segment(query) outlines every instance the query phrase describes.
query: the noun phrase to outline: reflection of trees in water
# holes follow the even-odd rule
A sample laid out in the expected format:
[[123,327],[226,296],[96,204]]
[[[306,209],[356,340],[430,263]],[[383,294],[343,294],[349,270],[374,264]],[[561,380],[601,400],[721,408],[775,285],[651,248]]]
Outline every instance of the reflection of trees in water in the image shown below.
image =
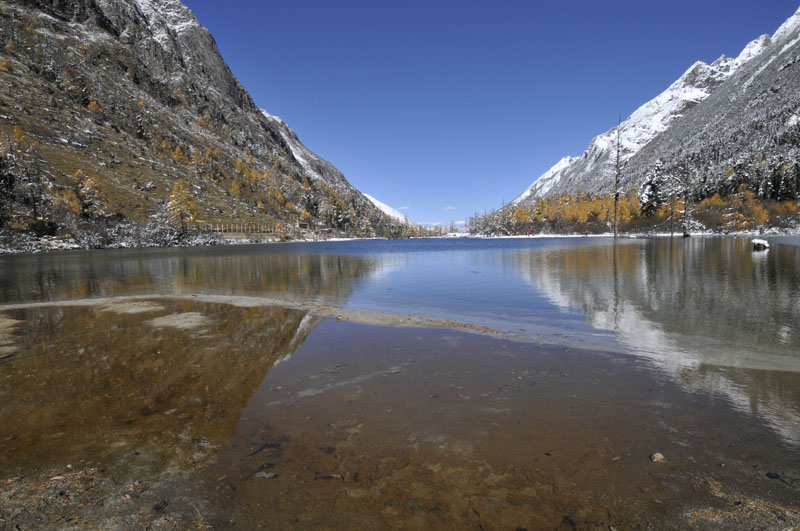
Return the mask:
[[[170,462],[182,469],[207,463],[234,432],[243,409],[272,366],[299,346],[317,322],[304,312],[271,307],[243,308],[186,301],[153,300],[157,306],[141,313],[129,314],[114,311],[115,305],[87,307],[51,307],[5,312],[17,319],[17,353],[3,362],[4,379],[0,383],[0,418],[4,419],[0,434],[0,469],[61,465],[83,459],[100,460],[118,457],[117,466],[125,475],[138,466],[155,466],[158,471]],[[153,326],[152,318],[199,312],[199,325],[189,329]]]
[[749,252],[748,240],[737,238],[694,238],[690,240],[656,240],[621,242],[617,245],[596,245],[516,253],[515,268],[549,295],[555,290],[558,304],[582,309],[588,314],[610,312],[616,298],[648,319],[662,331],[783,347],[800,344],[800,329],[792,325],[800,314],[800,248],[777,246],[763,258]]
[[0,302],[37,301],[137,294],[170,293],[283,294],[334,303],[346,301],[350,294],[354,280],[373,274],[380,267],[375,258],[355,255],[340,256],[336,255],[268,253],[235,253],[213,250],[205,253],[169,249],[122,252],[110,251],[56,254],[21,257],[8,257],[0,261]]
[[657,239],[620,242],[616,245],[592,245],[516,253],[514,257],[516,270],[562,309],[581,309],[594,327],[613,331],[636,352],[651,359],[689,388],[724,395],[741,409],[759,414],[789,441],[800,444],[800,327],[800,248],[778,245],[765,254],[752,253],[749,240],[744,238],[693,238],[689,240]]

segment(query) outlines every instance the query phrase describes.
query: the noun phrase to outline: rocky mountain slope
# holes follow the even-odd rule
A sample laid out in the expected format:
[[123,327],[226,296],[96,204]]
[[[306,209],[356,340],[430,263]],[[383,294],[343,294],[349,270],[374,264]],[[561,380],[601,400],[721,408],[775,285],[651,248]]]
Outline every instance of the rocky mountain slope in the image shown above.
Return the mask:
[[219,54],[214,38],[179,0],[0,0],[0,175],[0,224],[8,246],[30,234],[74,239],[84,247],[123,244],[164,244],[181,237],[187,228],[225,223],[247,224],[282,234],[295,232],[299,224],[355,235],[397,235],[403,229],[356,190],[335,167],[309,151],[283,121],[258,108]]
[[800,15],[799,11],[778,29],[773,36],[764,35],[749,43],[736,59],[723,56],[710,65],[698,61],[665,91],[642,106],[617,127],[593,139],[581,157],[565,157],[533,183],[513,201],[512,205],[526,204],[538,197],[564,193],[581,193],[612,192],[616,168],[617,136],[619,132],[622,190],[635,188],[656,177],[667,182],[674,191],[688,191],[699,197],[710,193],[732,191],[746,183],[763,198],[796,199],[800,187],[797,142],[800,137],[798,90],[800,84]]

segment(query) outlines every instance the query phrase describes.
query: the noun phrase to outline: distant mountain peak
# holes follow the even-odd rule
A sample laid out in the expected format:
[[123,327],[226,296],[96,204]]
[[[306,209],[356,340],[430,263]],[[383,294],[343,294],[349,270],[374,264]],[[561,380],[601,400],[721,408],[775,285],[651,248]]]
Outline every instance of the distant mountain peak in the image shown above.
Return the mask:
[[772,37],[772,41],[776,43],[783,42],[791,37],[800,30],[800,7],[798,10],[778,28]]
[[547,195],[550,189],[561,177],[561,173],[568,168],[574,162],[578,160],[578,157],[565,156],[560,160],[536,181],[529,186],[524,192],[512,200],[511,204],[517,204],[523,202],[533,195],[540,196]]
[[741,65],[759,55],[765,50],[770,47],[772,43],[772,39],[769,34],[765,34],[750,42],[736,58],[736,62]]

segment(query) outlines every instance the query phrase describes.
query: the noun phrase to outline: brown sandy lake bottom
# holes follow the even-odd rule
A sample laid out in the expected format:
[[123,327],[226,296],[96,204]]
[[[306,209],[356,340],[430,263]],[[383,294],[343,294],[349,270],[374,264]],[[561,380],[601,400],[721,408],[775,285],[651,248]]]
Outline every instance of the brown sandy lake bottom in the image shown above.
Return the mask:
[[[713,389],[691,390],[644,358],[478,334],[458,329],[379,326],[332,318],[297,307],[269,305],[240,306],[185,298],[141,298],[79,305],[21,305],[0,311],[0,529],[64,528],[123,529],[631,529],[787,529],[800,524],[800,450],[775,429]],[[760,369],[708,368],[699,371],[722,371],[728,382],[762,382],[795,404],[800,400],[796,373]]]

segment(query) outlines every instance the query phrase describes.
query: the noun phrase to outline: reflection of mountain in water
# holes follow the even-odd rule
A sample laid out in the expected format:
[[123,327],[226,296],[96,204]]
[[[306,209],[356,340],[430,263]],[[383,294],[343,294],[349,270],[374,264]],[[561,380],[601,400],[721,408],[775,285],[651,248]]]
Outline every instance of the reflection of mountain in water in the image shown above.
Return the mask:
[[513,266],[524,278],[543,292],[552,302],[565,311],[581,309],[594,327],[612,331],[636,353],[654,361],[688,388],[724,395],[740,409],[759,414],[787,440],[800,445],[800,268],[800,248],[777,245],[767,253],[751,253],[749,240],[742,238],[693,238],[689,241],[672,239],[623,241],[616,245],[594,245],[515,253]]
[[86,459],[105,460],[115,457],[123,475],[133,473],[136,467],[155,467],[159,470],[170,464],[182,469],[203,465],[213,458],[234,432],[245,405],[276,361],[294,352],[317,323],[304,312],[271,307],[245,308],[195,302],[153,299],[85,307],[44,307],[4,312],[16,320],[16,354],[2,360],[4,378],[0,384],[0,418],[4,419],[0,437],[0,468],[5,476],[7,469],[55,466]]
[[244,250],[229,247],[216,249],[157,249],[88,252],[6,257],[0,261],[0,302],[44,301],[139,294],[182,294],[203,293],[247,295],[258,294],[298,298],[324,304],[341,304],[348,298],[356,279],[379,273],[382,266],[375,257],[355,255],[302,254],[271,252],[265,247],[252,246]]

